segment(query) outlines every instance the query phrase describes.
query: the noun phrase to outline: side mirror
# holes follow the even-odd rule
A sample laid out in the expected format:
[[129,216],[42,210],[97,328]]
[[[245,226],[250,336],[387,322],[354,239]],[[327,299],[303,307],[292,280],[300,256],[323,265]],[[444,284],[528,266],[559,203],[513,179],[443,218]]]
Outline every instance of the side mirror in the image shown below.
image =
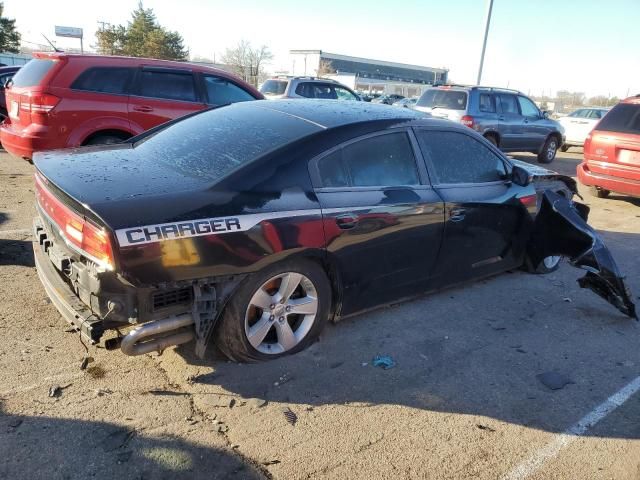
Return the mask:
[[511,173],[511,181],[515,184],[524,187],[528,186],[531,182],[532,179],[529,172],[525,169],[519,166],[514,165]]
[[548,119],[550,115],[549,111],[546,111],[546,110],[542,112],[542,116],[544,119]]

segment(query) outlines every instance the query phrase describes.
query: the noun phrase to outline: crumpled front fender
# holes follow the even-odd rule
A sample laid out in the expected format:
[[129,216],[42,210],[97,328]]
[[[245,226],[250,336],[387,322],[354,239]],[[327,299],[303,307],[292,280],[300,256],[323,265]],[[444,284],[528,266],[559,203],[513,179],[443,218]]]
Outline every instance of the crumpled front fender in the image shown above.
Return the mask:
[[631,295],[622,275],[610,252],[594,229],[587,222],[589,207],[583,204],[573,202],[554,192],[548,190],[543,193],[541,206],[535,221],[528,247],[529,260],[535,268],[545,257],[557,255],[567,256],[572,265],[588,272],[578,280],[580,287],[590,289],[629,317],[638,319],[635,306],[631,299]]

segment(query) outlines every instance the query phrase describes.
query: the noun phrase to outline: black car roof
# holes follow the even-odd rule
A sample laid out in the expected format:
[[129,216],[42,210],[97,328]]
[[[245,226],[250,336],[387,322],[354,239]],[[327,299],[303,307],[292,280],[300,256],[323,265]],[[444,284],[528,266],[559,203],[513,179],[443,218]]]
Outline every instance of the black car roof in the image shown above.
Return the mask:
[[322,129],[327,129],[350,124],[370,121],[399,119],[399,121],[419,119],[427,117],[424,113],[406,109],[402,110],[385,105],[378,105],[365,102],[309,99],[297,99],[293,100],[269,100],[234,104],[232,107],[243,109],[265,109],[281,113],[288,116],[297,118],[302,122],[310,123]]

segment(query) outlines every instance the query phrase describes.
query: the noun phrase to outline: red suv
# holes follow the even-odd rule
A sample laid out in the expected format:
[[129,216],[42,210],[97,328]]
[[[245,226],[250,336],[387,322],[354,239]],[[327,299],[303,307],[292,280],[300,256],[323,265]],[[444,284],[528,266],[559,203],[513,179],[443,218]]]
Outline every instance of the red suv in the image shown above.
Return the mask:
[[9,153],[30,160],[34,151],[117,142],[138,134],[171,119],[212,106],[264,98],[259,91],[231,74],[213,68],[185,63],[137,58],[66,54],[62,53],[38,53],[15,75],[6,93],[8,118],[0,127],[0,138],[2,145]]
[[622,101],[609,111],[586,138],[584,145],[584,160],[577,168],[577,175],[581,183],[590,187],[593,194],[598,197],[604,198],[612,191],[633,196],[640,197],[640,95]]

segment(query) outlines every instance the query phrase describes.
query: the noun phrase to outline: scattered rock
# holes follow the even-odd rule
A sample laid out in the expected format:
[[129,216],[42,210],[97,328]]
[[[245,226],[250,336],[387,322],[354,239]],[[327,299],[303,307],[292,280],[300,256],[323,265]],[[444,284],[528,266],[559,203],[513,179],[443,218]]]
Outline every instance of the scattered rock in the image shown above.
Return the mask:
[[258,398],[251,398],[247,400],[247,405],[252,408],[260,408],[266,405],[267,404],[267,400]]
[[536,377],[541,383],[547,387],[552,390],[556,390],[561,389],[567,385],[575,383],[568,377],[562,374],[556,372],[550,371],[536,375]]
[[360,365],[363,367],[366,367],[368,364],[368,362],[364,362]]
[[229,408],[233,408],[235,406],[236,402],[236,400],[232,398],[232,399],[229,400],[228,405]]
[[220,433],[226,433],[229,431],[229,427],[228,426],[223,424],[219,424],[217,427],[217,432]]
[[102,396],[109,395],[113,393],[113,391],[109,389],[96,389],[95,392],[96,396],[100,397]]
[[52,398],[60,397],[62,393],[62,388],[58,385],[54,385],[50,387],[48,392],[48,396]]

